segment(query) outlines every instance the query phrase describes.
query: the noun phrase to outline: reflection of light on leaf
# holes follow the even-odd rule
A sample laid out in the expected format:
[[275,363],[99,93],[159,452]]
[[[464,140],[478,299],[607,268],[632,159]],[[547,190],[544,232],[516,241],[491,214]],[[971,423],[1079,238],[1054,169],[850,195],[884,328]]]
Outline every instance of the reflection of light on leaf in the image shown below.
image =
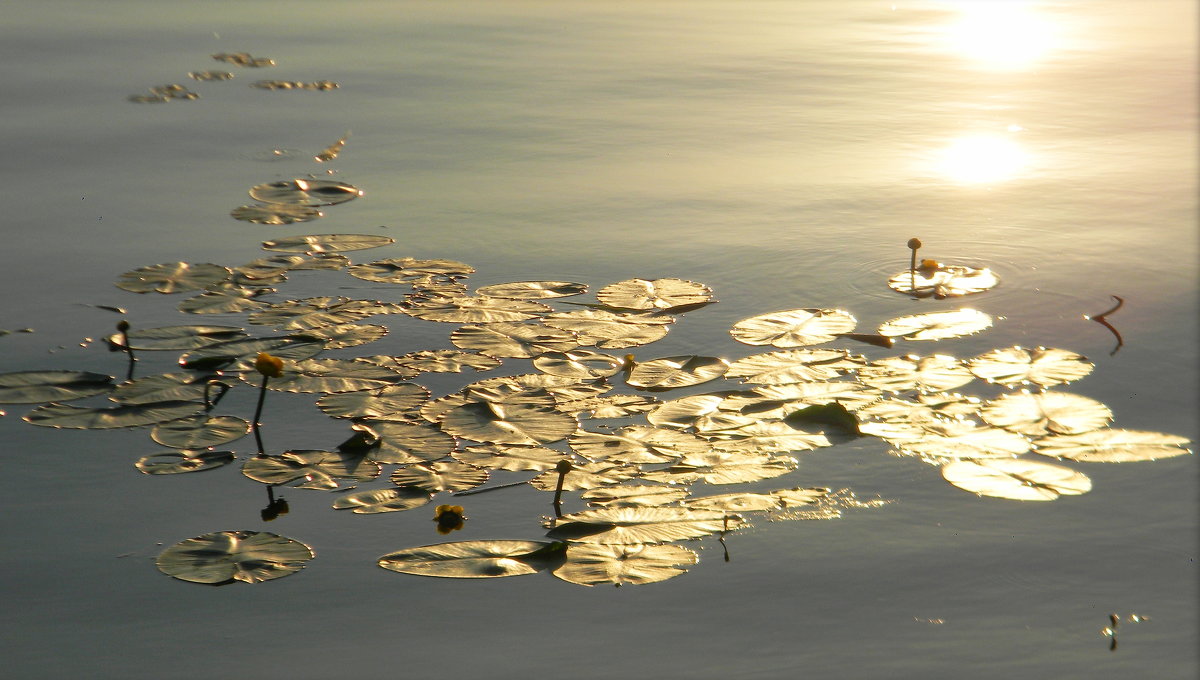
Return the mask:
[[1062,466],[1016,459],[1003,459],[982,461],[958,461],[945,465],[942,469],[943,477],[952,484],[967,491],[983,495],[1022,501],[1052,501],[1063,495],[1078,495],[1088,492],[1092,488],[1091,480],[1083,474]]
[[681,546],[669,545],[574,545],[567,548],[565,563],[553,571],[554,575],[563,580],[580,585],[591,586],[608,583],[618,586],[625,584],[644,584],[662,581],[687,572],[686,567],[698,562],[698,554]]
[[222,531],[191,538],[169,547],[158,556],[156,563],[161,572],[181,580],[216,585],[238,581],[254,583],[283,577],[300,571],[315,556],[311,548],[295,540],[267,532],[243,531]]

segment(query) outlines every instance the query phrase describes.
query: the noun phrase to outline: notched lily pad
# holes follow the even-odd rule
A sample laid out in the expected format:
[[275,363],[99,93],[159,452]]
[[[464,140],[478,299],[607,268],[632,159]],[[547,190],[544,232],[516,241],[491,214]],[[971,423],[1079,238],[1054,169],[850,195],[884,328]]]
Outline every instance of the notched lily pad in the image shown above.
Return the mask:
[[658,582],[686,573],[687,567],[699,562],[697,553],[681,546],[666,544],[662,545],[573,545],[567,548],[565,562],[551,573],[559,579],[579,585],[592,586],[603,584],[611,584],[618,586],[629,584],[637,585]]
[[145,474],[155,475],[188,473],[213,469],[224,466],[236,460],[236,455],[231,451],[189,450],[165,452],[144,456],[136,461],[135,466]]
[[1106,428],[1078,434],[1043,437],[1034,441],[1034,450],[1040,454],[1084,462],[1108,462],[1112,463],[1146,461],[1185,455],[1192,453],[1188,446],[1190,442],[1188,438],[1156,432]]
[[452,280],[463,277],[475,271],[474,267],[461,262],[443,259],[418,259],[405,257],[386,259],[364,264],[353,265],[348,270],[349,275],[365,280],[388,283],[402,283],[419,284],[444,280]]
[[[288,392],[311,393],[337,393],[377,389],[402,382],[406,376],[384,367],[348,359],[306,359],[285,364],[283,375],[265,382],[268,389]],[[263,376],[256,372],[246,372],[240,377],[247,383],[257,386],[263,385]]]
[[255,583],[288,576],[302,570],[315,555],[310,547],[298,541],[271,533],[242,530],[214,532],[185,540],[166,549],[157,557],[156,564],[160,571],[177,579],[203,584],[220,585],[237,581]]
[[25,415],[23,419],[31,424],[40,426],[71,429],[109,429],[146,426],[192,416],[204,410],[204,403],[189,401],[168,401],[140,404],[130,404],[107,408],[87,408],[55,403],[48,404],[38,408]]
[[433,493],[448,491],[461,491],[473,488],[486,482],[489,477],[488,471],[457,461],[440,461],[429,463],[415,464],[397,469],[391,476],[392,483],[401,486],[415,487]]
[[586,284],[560,281],[523,281],[509,283],[493,284],[479,287],[475,293],[485,296],[525,300],[551,299],[574,296],[586,292],[587,288]]
[[547,534],[549,538],[577,543],[613,545],[656,544],[696,538],[719,532],[734,530],[743,526],[746,522],[740,516],[719,511],[703,510],[680,507],[618,507],[593,509],[563,516]]
[[722,358],[705,356],[687,355],[660,358],[644,362],[634,362],[626,378],[626,383],[635,388],[653,391],[659,391],[699,384],[724,376],[729,366],[729,362]]
[[576,453],[588,460],[608,460],[614,462],[633,464],[648,463],[665,463],[674,461],[686,455],[707,453],[711,448],[708,442],[695,435],[677,430],[634,425],[630,425],[610,433],[579,431],[569,437],[569,444]]
[[576,311],[557,313],[544,316],[541,321],[544,325],[573,332],[577,335],[579,344],[604,349],[618,349],[644,345],[658,340],[665,336],[674,320],[670,317],[656,316],[652,317],[642,314],[620,314],[605,310],[585,309]]
[[249,433],[250,423],[240,418],[232,416],[214,416],[202,414],[157,425],[151,432],[151,439],[164,446],[180,449],[199,449],[222,445],[237,440]]
[[302,334],[260,338],[250,338],[209,345],[180,356],[179,365],[190,370],[215,370],[220,369],[231,372],[248,371],[253,369],[253,363],[258,353],[265,352],[287,361],[298,361],[314,356],[325,349],[324,339]]
[[326,414],[336,418],[367,418],[377,420],[414,423],[420,422],[419,408],[427,401],[430,393],[427,387],[412,383],[396,383],[379,389],[328,394],[317,400],[317,406]]
[[575,334],[571,332],[536,324],[502,322],[464,326],[454,331],[450,337],[451,342],[456,346],[466,350],[473,350],[494,357],[529,358],[548,352],[562,352],[574,349],[578,344]]
[[345,252],[369,249],[393,244],[395,240],[387,236],[354,234],[315,234],[313,235],[298,235],[272,239],[262,243],[263,249],[271,251],[303,253]]
[[1086,475],[1063,466],[1017,459],[1002,459],[982,461],[956,461],[942,467],[943,477],[954,486],[979,495],[1026,501],[1052,501],[1063,495],[1078,495],[1091,491],[1092,482]]
[[296,178],[256,185],[249,192],[250,197],[264,203],[293,205],[314,207],[340,204],[362,196],[366,193],[348,183],[329,180]]
[[[205,325],[181,325],[151,328],[132,328],[126,332],[129,347],[136,350],[191,350],[222,342],[226,342],[247,337],[246,331],[238,327]],[[106,341],[111,347],[118,348],[125,346],[121,333],[106,336]]]
[[582,380],[602,378],[614,375],[622,370],[626,360],[619,357],[583,349],[574,349],[566,352],[554,351],[546,352],[534,358],[533,363],[534,367],[548,374],[576,378]]
[[888,285],[892,290],[918,297],[933,297],[939,299],[954,297],[987,291],[999,284],[999,278],[989,268],[974,268],[964,265],[942,264],[931,261],[933,266],[921,266],[913,270],[905,270],[894,275],[888,281]]
[[624,310],[654,310],[667,311],[680,308],[706,304],[712,301],[713,293],[708,286],[696,282],[672,278],[666,278],[649,280],[637,278],[610,284],[597,291],[597,300],[607,307]]
[[987,381],[1004,385],[1031,383],[1046,387],[1071,382],[1090,374],[1095,366],[1083,356],[1069,350],[1041,347],[1030,349],[1018,347],[991,350],[970,360],[967,365],[973,374]]
[[902,338],[909,340],[937,340],[965,336],[977,333],[991,326],[993,322],[991,317],[985,313],[974,309],[958,309],[898,317],[883,323],[877,330],[881,336]]
[[492,324],[498,322],[514,322],[532,319],[550,311],[549,307],[534,301],[481,296],[439,296],[422,298],[419,302],[411,302],[403,311],[407,314],[423,320],[456,323],[471,323]]
[[690,491],[686,488],[675,486],[635,484],[633,485],[609,486],[590,489],[582,493],[581,497],[589,506],[600,507],[632,507],[665,506],[686,498]]
[[339,497],[332,505],[333,509],[351,509],[356,514],[376,514],[408,510],[423,506],[431,500],[432,494],[424,489],[413,487],[398,487],[354,492]]
[[1078,434],[1106,427],[1113,417],[1111,410],[1102,403],[1080,395],[1049,391],[1040,393],[1017,392],[1003,395],[983,405],[979,414],[983,421],[995,427],[1000,427],[1029,436],[1038,436],[1052,434]]
[[291,205],[283,203],[263,203],[251,205],[242,205],[232,210],[229,215],[239,221],[258,224],[277,225],[282,225],[306,222],[321,218],[326,215],[319,208],[308,205]]
[[753,317],[737,322],[730,331],[735,340],[750,345],[771,345],[782,348],[817,344],[833,341],[838,335],[852,332],[857,322],[849,312],[842,310],[805,308],[770,313]]
[[454,578],[489,578],[513,576],[535,573],[547,567],[552,561],[549,548],[555,544],[543,541],[501,540],[478,540],[438,544],[405,549],[386,554],[378,559],[379,566],[392,571],[424,576]]
[[801,382],[830,380],[864,365],[865,359],[860,356],[854,356],[845,350],[821,349],[817,350],[788,350],[752,355],[733,362],[726,374],[727,378],[741,378],[744,383],[774,385]]
[[57,370],[40,370],[38,371],[24,371],[0,374],[0,403],[27,404],[55,401],[68,401],[104,393],[114,389],[114,380],[111,376],[85,371]]
[[270,485],[289,485],[297,488],[327,490],[337,488],[339,484],[338,480],[368,481],[380,476],[381,466],[355,453],[332,452],[316,450],[295,450],[272,456],[258,456],[248,459],[243,466],[243,474],[253,480]]
[[561,461],[570,459],[569,455],[561,451],[538,446],[481,445],[468,447],[460,451],[455,451],[451,454],[454,459],[466,464],[479,468],[515,471],[543,471],[553,468]]
[[122,274],[115,284],[118,288],[137,293],[146,293],[155,292],[167,294],[196,290],[200,290],[229,278],[231,273],[229,269],[219,265],[208,263],[193,264],[184,262],[176,262],[153,265],[136,269]]
[[974,377],[960,359],[946,355],[919,356],[913,355],[880,359],[871,362],[858,371],[857,378],[862,383],[883,390],[895,393],[912,390],[940,392],[962,386],[972,381]]
[[502,362],[497,358],[483,353],[454,350],[422,350],[397,357],[397,363],[421,372],[461,372],[466,368],[470,368],[476,371],[486,371],[500,366]]

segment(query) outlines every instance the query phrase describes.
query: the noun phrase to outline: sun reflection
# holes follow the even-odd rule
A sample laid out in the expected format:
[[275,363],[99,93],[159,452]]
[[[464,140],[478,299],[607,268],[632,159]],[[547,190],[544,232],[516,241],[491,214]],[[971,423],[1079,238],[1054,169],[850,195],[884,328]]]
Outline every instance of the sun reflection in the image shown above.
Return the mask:
[[963,0],[952,4],[961,13],[960,18],[949,27],[948,38],[955,51],[988,68],[1010,70],[1025,68],[1040,60],[1058,42],[1053,25],[1044,15],[1031,8],[1029,3],[1012,0]]
[[991,135],[973,135],[957,138],[940,153],[939,166],[940,173],[955,181],[965,183],[990,183],[1013,179],[1024,169],[1027,163],[1027,154],[1018,143],[1007,137]]

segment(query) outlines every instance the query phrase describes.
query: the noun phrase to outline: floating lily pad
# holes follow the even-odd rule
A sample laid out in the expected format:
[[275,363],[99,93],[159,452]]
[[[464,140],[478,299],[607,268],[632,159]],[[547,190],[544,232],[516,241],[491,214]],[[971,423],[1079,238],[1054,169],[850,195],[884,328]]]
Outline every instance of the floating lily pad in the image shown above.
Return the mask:
[[748,393],[736,391],[725,391],[688,396],[663,403],[647,414],[647,420],[655,426],[682,429],[692,428],[701,431],[736,427],[753,423],[757,419],[724,410],[721,407],[730,396]]
[[388,283],[408,283],[415,284],[462,277],[475,271],[474,267],[457,261],[442,259],[416,259],[407,257],[381,260],[364,264],[353,265],[347,270],[350,275],[365,280]]
[[236,581],[255,583],[288,576],[302,570],[315,555],[308,546],[298,541],[271,533],[241,530],[214,532],[185,540],[166,549],[157,557],[156,564],[160,571],[177,579],[204,584],[219,585]]
[[456,441],[454,437],[427,423],[412,423],[377,421],[371,420],[354,425],[354,429],[367,432],[378,439],[378,446],[369,452],[369,458],[378,462],[402,464],[438,460],[450,454],[456,447]]
[[1030,448],[1029,440],[1019,434],[995,427],[981,427],[970,421],[948,421],[940,423],[923,425],[925,433],[920,439],[901,442],[898,447],[901,452],[913,455],[942,458],[976,459],[1011,458],[1027,452]]
[[725,376],[729,378],[741,378],[742,382],[769,385],[828,380],[861,367],[866,361],[860,356],[853,356],[844,350],[820,349],[816,350],[788,350],[752,355],[732,362]]
[[113,376],[84,371],[56,370],[41,370],[39,371],[24,371],[0,374],[0,403],[28,404],[55,401],[68,401],[104,393],[114,389]]
[[486,482],[489,477],[488,471],[454,460],[408,465],[393,472],[391,476],[392,483],[402,487],[413,487],[433,493],[448,491],[461,491],[473,488]]
[[857,322],[849,312],[843,310],[803,308],[770,313],[753,317],[737,322],[730,331],[733,338],[740,342],[751,345],[771,345],[782,348],[818,344],[834,340],[838,335],[852,332]]
[[157,292],[167,294],[196,290],[202,290],[209,286],[225,280],[230,277],[230,270],[224,266],[208,263],[191,264],[184,262],[176,262],[153,265],[133,270],[121,275],[115,285],[125,290],[137,293]]
[[[189,350],[248,337],[245,331],[239,327],[202,325],[182,325],[152,328],[133,328],[127,331],[128,346],[136,350]],[[111,346],[120,347],[125,346],[121,333],[108,336],[106,340]]]
[[579,344],[574,333],[536,324],[502,322],[462,326],[450,335],[451,342],[462,349],[473,350],[495,357],[528,358],[547,352],[561,352],[573,349]]
[[502,362],[498,358],[476,352],[468,352],[456,350],[423,350],[410,353],[397,358],[398,363],[422,372],[461,372],[466,368],[471,368],[477,371],[485,371],[500,366]]
[[388,327],[376,324],[352,324],[348,323],[308,329],[304,333],[310,336],[325,339],[326,349],[339,349],[359,346],[376,341],[386,336],[388,332]]
[[[547,306],[533,301],[481,296],[434,296],[423,300],[418,304],[414,303],[405,308],[404,312],[416,318],[431,321],[458,323],[472,323],[493,324],[497,322],[512,322],[533,319],[551,310]],[[561,335],[562,331],[554,331]]]
[[379,558],[378,563],[380,567],[393,571],[424,576],[454,578],[489,578],[513,576],[536,573],[547,566],[546,549],[554,544],[543,541],[497,540],[478,540],[448,543],[410,548],[389,553]]
[[250,315],[248,321],[253,324],[269,325],[281,330],[299,330],[343,324],[359,320],[377,314],[388,313],[394,309],[378,302],[367,300],[353,300],[343,297],[315,297],[281,302]]
[[263,203],[308,206],[323,206],[340,204],[362,196],[365,192],[347,183],[330,180],[296,178],[256,185],[249,192],[250,197]]
[[652,317],[636,314],[619,314],[604,310],[585,309],[576,311],[551,314],[542,317],[542,323],[548,326],[573,332],[577,335],[579,344],[604,349],[618,349],[644,345],[658,340],[665,336],[673,319],[669,317]]
[[23,419],[34,425],[57,428],[78,429],[108,429],[145,426],[185,418],[203,411],[204,403],[188,401],[167,401],[141,404],[122,405],[109,408],[87,408],[55,403],[48,404],[31,411]]
[[208,383],[213,380],[215,376],[184,373],[168,373],[149,376],[121,384],[109,395],[110,400],[124,404],[141,404],[166,401],[201,401],[207,391],[211,392],[210,396],[215,397],[215,389],[206,387]]
[[422,489],[414,487],[398,487],[355,492],[340,497],[331,505],[335,509],[350,509],[357,514],[375,514],[408,510],[423,506],[431,500],[433,494]]
[[[305,359],[286,363],[282,377],[273,378],[266,382],[267,389],[288,392],[311,393],[336,393],[378,389],[404,381],[406,376],[387,368],[348,359]],[[257,386],[263,385],[263,376],[256,372],[246,372],[240,377],[247,383]]]
[[420,421],[419,409],[427,400],[430,394],[428,388],[412,383],[399,383],[373,390],[347,392],[325,395],[317,401],[317,406],[328,415],[338,418],[365,418],[401,422],[415,423]]
[[534,358],[533,364],[535,368],[549,374],[576,378],[582,380],[612,376],[621,371],[624,365],[624,359],[603,353],[580,349],[574,349],[566,352],[552,351],[544,353]]
[[1113,417],[1111,410],[1102,403],[1079,395],[1057,392],[1028,393],[1019,392],[1004,395],[983,405],[979,415],[983,421],[995,427],[1001,427],[1024,435],[1035,436],[1051,434],[1078,434],[1106,427]]
[[239,206],[230,212],[230,216],[237,220],[257,224],[282,225],[306,222],[321,218],[326,215],[319,208],[308,205],[291,205],[283,203],[265,203]]
[[234,74],[224,71],[205,70],[207,71],[194,71],[188,73],[188,77],[200,81],[220,81],[232,79]]
[[737,529],[746,523],[739,516],[719,511],[701,510],[679,507],[618,507],[594,509],[563,516],[547,535],[553,539],[580,543],[610,545],[624,545],[665,543],[696,538],[719,532]]
[[719,406],[723,410],[760,419],[782,418],[807,406],[837,403],[850,410],[854,411],[878,399],[880,394],[877,389],[857,383],[841,381],[793,383],[758,387],[748,391],[732,394],[723,399]]
[[230,451],[191,450],[164,452],[141,457],[134,465],[143,473],[155,475],[188,473],[212,469],[226,465],[236,460],[236,455]]
[[1190,454],[1191,450],[1186,447],[1191,443],[1187,438],[1155,432],[1105,428],[1078,434],[1041,437],[1034,442],[1034,450],[1040,454],[1084,462],[1126,462],[1147,461]]
[[[563,477],[562,490],[569,491],[590,489],[618,484],[638,474],[639,470],[637,466],[600,461],[595,463],[577,464]],[[556,491],[560,473],[554,470],[548,470],[530,480],[530,485],[542,491]]]
[[565,438],[577,429],[577,422],[572,416],[556,411],[552,398],[547,395],[547,401],[542,403],[499,403],[492,401],[471,401],[451,409],[442,416],[440,422],[443,430],[455,436],[481,442],[516,445],[540,445]]
[[1017,459],[1002,459],[982,461],[956,461],[942,467],[943,477],[955,486],[980,495],[1024,501],[1052,501],[1063,495],[1080,495],[1092,489],[1092,482],[1086,475],[1062,466]]
[[329,80],[309,81],[260,80],[250,84],[250,86],[258,89],[273,90],[295,90],[326,91],[336,89],[340,87],[338,83]]
[[615,507],[634,507],[663,506],[677,502],[687,497],[689,492],[687,488],[675,486],[637,484],[629,485],[601,487],[588,490],[581,494],[581,498],[590,506]]
[[939,299],[954,297],[987,291],[999,284],[999,278],[988,268],[978,269],[963,265],[939,265],[932,267],[919,267],[914,270],[905,270],[894,275],[888,281],[888,286],[893,290],[918,297],[933,297]]
[[795,488],[764,493],[733,493],[691,498],[685,500],[681,503],[685,507],[733,512],[757,512],[774,511],[816,503],[828,497],[830,488]]
[[661,310],[666,311],[683,307],[705,304],[712,301],[712,291],[708,286],[696,282],[672,278],[666,278],[650,280],[636,278],[611,284],[597,291],[597,299],[605,306],[618,309],[653,310]]
[[393,238],[377,235],[347,234],[317,234],[313,235],[298,235],[272,239],[262,243],[263,249],[271,251],[304,253],[345,252],[369,249],[389,245],[395,242]]
[[880,336],[897,337],[909,340],[937,340],[965,336],[977,333],[991,326],[993,322],[991,317],[985,313],[971,309],[959,309],[898,317],[882,324],[878,329]]
[[480,295],[513,299],[530,300],[550,299],[574,296],[586,292],[587,288],[586,284],[560,281],[522,281],[518,282],[495,284],[479,287],[476,292]]
[[686,573],[687,567],[698,562],[698,554],[682,546],[668,545],[573,545],[567,549],[565,562],[551,573],[558,578],[578,585],[591,586],[606,584],[620,585],[627,584],[637,585],[658,582]]
[[223,314],[243,312],[267,307],[267,303],[254,298],[274,291],[271,289],[230,287],[222,289],[218,292],[208,292],[183,300],[178,307],[181,312],[196,314]]
[[380,476],[381,469],[379,464],[356,454],[315,450],[295,450],[272,456],[258,456],[248,459],[243,466],[243,474],[253,480],[270,485],[290,485],[296,488],[327,490],[339,487],[338,480],[368,481]]
[[570,459],[569,455],[557,450],[535,446],[482,445],[469,447],[451,454],[454,459],[466,464],[480,468],[515,471],[543,471],[553,468],[561,461]]
[[156,425],[150,435],[154,441],[164,446],[181,449],[199,449],[222,445],[239,439],[250,432],[250,423],[240,418],[229,416],[198,415]]
[[989,351],[969,361],[968,366],[972,373],[987,381],[1007,385],[1031,383],[1044,387],[1071,382],[1091,373],[1095,366],[1083,356],[1068,350],[1041,347],[1030,349],[1012,347]]
[[978,413],[981,403],[978,398],[961,394],[941,392],[915,394],[912,400],[896,398],[884,399],[871,403],[855,412],[860,419],[876,419],[887,422],[902,423],[934,423],[944,420],[962,419]]
[[962,386],[972,381],[974,377],[961,360],[947,355],[917,356],[913,354],[899,357],[891,357],[873,361],[858,371],[857,377],[860,382],[879,389],[895,393],[911,390],[930,391],[943,391]]
[[695,435],[676,430],[634,425],[630,425],[608,434],[596,432],[578,431],[569,438],[570,447],[582,457],[591,460],[608,460],[614,462],[634,464],[643,463],[664,463],[674,461],[686,455],[705,453],[712,449],[708,442]]
[[287,361],[298,361],[314,356],[325,349],[324,339],[298,334],[294,335],[262,338],[249,338],[210,345],[182,355],[178,363],[183,367],[192,370],[205,370],[248,371],[253,369],[253,363],[258,353],[265,352]]
[[748,446],[736,452],[720,451],[688,456],[666,468],[642,473],[642,479],[668,484],[688,484],[699,482],[716,485],[744,483],[777,477],[797,469],[797,460],[788,456],[771,456],[765,451]]
[[591,397],[558,403],[557,408],[563,412],[573,414],[577,416],[588,415],[592,418],[601,419],[621,418],[650,412],[659,407],[661,402],[649,395],[612,395],[614,396]]
[[213,59],[233,64],[244,67],[268,67],[275,66],[276,62],[272,59],[263,57],[253,57],[250,53],[241,52],[239,53],[219,53],[211,55]]
[[626,383],[636,388],[652,391],[659,391],[700,384],[722,377],[728,369],[730,363],[723,358],[691,355],[659,358],[650,361],[634,363],[626,378]]

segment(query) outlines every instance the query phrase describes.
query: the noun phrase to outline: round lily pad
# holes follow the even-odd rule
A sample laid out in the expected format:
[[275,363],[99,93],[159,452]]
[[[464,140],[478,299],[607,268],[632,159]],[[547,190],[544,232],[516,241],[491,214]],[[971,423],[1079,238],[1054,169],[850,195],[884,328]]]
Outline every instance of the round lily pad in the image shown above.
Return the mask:
[[288,576],[302,570],[315,555],[309,547],[301,542],[272,533],[242,530],[214,532],[185,540],[166,549],[157,557],[156,564],[160,571],[177,579],[203,584],[220,585],[237,581],[255,583]]
[[232,451],[188,450],[157,453],[144,456],[136,461],[135,465],[142,473],[156,475],[188,473],[212,469],[226,465],[236,460],[236,456]]
[[251,197],[264,203],[309,206],[323,206],[343,203],[364,195],[363,191],[347,183],[330,180],[310,179],[299,178],[256,185],[249,192]]
[[107,392],[114,388],[112,376],[84,371],[53,370],[25,371],[0,374],[0,403],[28,404],[55,401],[69,401]]

